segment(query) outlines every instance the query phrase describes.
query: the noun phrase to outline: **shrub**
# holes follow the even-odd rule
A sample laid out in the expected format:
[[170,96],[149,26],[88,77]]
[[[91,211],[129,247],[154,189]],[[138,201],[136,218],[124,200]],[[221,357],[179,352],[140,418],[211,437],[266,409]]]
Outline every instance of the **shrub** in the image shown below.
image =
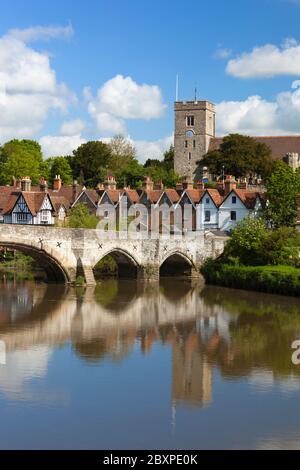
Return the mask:
[[287,295],[300,296],[300,269],[284,266],[240,266],[224,264],[208,260],[200,270],[209,284],[219,285],[227,287],[266,292]]

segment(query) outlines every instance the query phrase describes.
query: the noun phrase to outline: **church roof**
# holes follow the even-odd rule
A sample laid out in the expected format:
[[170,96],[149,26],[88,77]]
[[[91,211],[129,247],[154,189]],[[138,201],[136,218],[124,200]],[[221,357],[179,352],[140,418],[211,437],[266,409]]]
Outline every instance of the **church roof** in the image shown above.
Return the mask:
[[[280,159],[288,153],[298,153],[300,156],[300,135],[295,135],[291,136],[252,136],[257,142],[266,144],[271,148],[273,157],[277,159]],[[218,150],[223,141],[223,137],[215,137],[211,138],[209,146],[209,151]]]

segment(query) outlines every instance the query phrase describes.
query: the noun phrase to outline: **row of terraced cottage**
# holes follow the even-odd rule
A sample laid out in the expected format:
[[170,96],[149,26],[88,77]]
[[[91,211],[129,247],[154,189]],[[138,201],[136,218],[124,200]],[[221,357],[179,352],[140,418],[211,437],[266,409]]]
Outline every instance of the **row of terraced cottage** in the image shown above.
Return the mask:
[[121,199],[125,197],[128,208],[138,204],[143,204],[150,213],[151,207],[157,208],[169,206],[171,210],[181,206],[183,215],[183,219],[188,217],[192,221],[183,226],[192,227],[192,230],[201,230],[205,229],[227,231],[231,230],[237,222],[251,213],[257,215],[262,206],[263,195],[260,190],[249,189],[245,182],[243,189],[238,189],[235,179],[231,177],[226,177],[225,181],[219,182],[216,189],[205,189],[202,182],[195,185],[187,179],[182,183],[178,184],[175,189],[164,189],[162,182],[155,184],[148,176],[144,182],[141,190],[127,188],[119,189],[113,176],[109,176],[106,181],[95,189],[87,189],[75,182],[71,185],[63,185],[60,177],[56,176],[52,188],[48,187],[47,182],[42,178],[37,186],[33,186],[29,177],[25,177],[18,181],[14,180],[12,186],[0,186],[0,221],[7,224],[64,225],[71,209],[80,203],[85,204],[91,213],[99,216],[101,206],[108,205],[118,211]]

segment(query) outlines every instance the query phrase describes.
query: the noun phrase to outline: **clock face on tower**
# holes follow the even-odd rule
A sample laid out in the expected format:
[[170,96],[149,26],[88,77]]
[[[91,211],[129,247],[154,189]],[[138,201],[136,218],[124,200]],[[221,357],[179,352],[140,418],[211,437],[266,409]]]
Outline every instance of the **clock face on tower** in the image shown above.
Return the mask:
[[190,138],[194,136],[194,134],[192,130],[188,130],[187,132],[186,130],[185,136]]

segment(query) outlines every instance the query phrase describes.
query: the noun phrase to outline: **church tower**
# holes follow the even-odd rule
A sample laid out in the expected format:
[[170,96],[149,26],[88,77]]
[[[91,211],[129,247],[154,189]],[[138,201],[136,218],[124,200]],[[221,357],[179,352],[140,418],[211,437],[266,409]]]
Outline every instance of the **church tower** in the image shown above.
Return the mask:
[[188,176],[193,179],[198,179],[198,175],[196,175],[197,161],[201,160],[204,154],[208,151],[210,139],[215,136],[215,117],[216,113],[214,104],[208,101],[176,101],[174,105],[175,117],[175,127],[174,146],[175,150],[174,165],[175,171],[181,176]]

